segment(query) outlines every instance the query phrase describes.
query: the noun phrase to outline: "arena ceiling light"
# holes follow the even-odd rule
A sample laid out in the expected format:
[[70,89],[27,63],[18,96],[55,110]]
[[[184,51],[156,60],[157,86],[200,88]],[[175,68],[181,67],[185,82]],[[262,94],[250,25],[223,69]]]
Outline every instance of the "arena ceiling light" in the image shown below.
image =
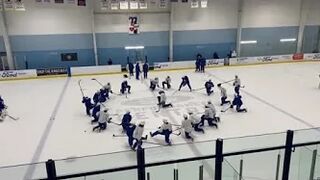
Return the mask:
[[126,50],[139,49],[144,49],[144,46],[126,46],[125,48]]
[[241,41],[240,44],[257,44],[257,40],[247,40],[245,41]]
[[280,39],[280,42],[295,42],[297,40],[294,38],[289,38],[285,39]]

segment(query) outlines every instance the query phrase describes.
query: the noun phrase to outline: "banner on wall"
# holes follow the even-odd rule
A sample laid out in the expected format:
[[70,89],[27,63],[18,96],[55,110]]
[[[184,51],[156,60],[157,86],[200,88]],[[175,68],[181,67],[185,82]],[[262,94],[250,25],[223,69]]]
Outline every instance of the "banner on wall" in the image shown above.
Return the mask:
[[108,0],[101,0],[100,4],[101,2],[101,10],[107,10],[109,7]]
[[159,7],[160,8],[167,8],[168,4],[167,0],[160,0]]
[[77,5],[80,6],[86,6],[86,0],[78,0]]
[[75,4],[75,0],[67,0],[67,3],[70,4]]
[[208,1],[206,0],[201,0],[200,5],[201,3],[201,8],[207,8]]
[[24,2],[23,0],[15,0],[15,10],[18,11],[25,11],[25,7]]
[[124,0],[121,0],[120,3],[120,9],[123,10],[127,10],[129,7],[128,1]]
[[111,10],[118,10],[119,8],[119,2],[118,4],[117,0],[111,0]]
[[57,75],[61,75],[68,74],[68,72],[67,68],[47,68],[43,69],[36,69],[36,72],[37,76],[44,76]]
[[139,24],[138,17],[136,16],[129,16],[128,21],[129,19],[129,34],[139,34]]
[[147,4],[146,0],[140,0],[139,3],[140,9],[147,9]]
[[130,0],[130,9],[137,9],[140,7],[138,5],[138,1],[136,0]]
[[4,0],[4,9],[8,11],[13,10],[14,10],[14,5],[13,0]]
[[63,4],[64,2],[64,0],[55,0],[53,1],[57,4]]
[[0,80],[15,79],[31,78],[35,78],[37,76],[36,71],[37,70],[9,70],[7,71],[0,71]]
[[199,4],[198,0],[191,0],[191,8],[199,8]]

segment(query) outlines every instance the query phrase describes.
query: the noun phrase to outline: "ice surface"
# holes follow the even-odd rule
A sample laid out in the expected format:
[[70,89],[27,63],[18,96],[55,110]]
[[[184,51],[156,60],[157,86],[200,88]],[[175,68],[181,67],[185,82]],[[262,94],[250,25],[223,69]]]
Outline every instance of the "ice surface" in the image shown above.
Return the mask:
[[[245,87],[242,91],[244,106],[248,108],[249,113],[237,113],[231,110],[221,114],[221,122],[218,129],[205,127],[206,134],[194,133],[196,142],[235,137],[261,134],[283,132],[289,129],[302,129],[320,126],[319,115],[320,90],[317,89],[319,81],[318,75],[320,67],[320,63],[297,63],[293,64],[285,64],[239,67],[228,67],[209,69],[206,74],[196,73],[191,70],[160,72],[153,72],[149,74],[150,78],[159,77],[161,83],[168,74],[172,77],[173,89],[166,92],[168,96],[168,101],[173,102],[174,108],[164,109],[157,113],[155,94],[148,90],[149,80],[138,81],[133,78],[128,81],[132,88],[132,93],[128,97],[113,95],[105,105],[111,109],[111,114],[122,114],[127,110],[131,110],[134,122],[146,121],[145,134],[157,129],[165,118],[174,124],[181,124],[182,116],[190,110],[201,113],[204,105],[210,98],[220,112],[220,105],[220,93],[215,86],[215,95],[208,97],[203,90],[190,93],[187,88],[171,96],[178,88],[182,75],[188,75],[193,89],[202,88],[206,80],[211,79],[216,84],[224,80],[232,80],[237,73]],[[99,157],[92,158],[88,157],[72,161],[57,161],[58,174],[64,174],[103,169],[135,164],[135,154],[131,152],[126,152],[121,155],[105,154],[109,153],[129,150],[126,138],[114,138],[111,134],[121,134],[121,127],[113,124],[108,124],[107,130],[101,133],[92,132],[91,119],[86,115],[78,85],[78,80],[82,79],[85,94],[91,97],[100,85],[90,79],[95,78],[104,83],[111,82],[113,91],[118,93],[123,76],[115,75],[72,77],[69,82],[57,112],[53,113],[61,92],[66,82],[66,78],[0,82],[0,93],[9,107],[8,111],[11,115],[20,117],[19,122],[8,119],[0,124],[0,166],[28,163],[36,157],[37,161],[45,161],[49,159],[62,159],[70,157],[78,157],[99,154],[104,154]],[[171,136],[173,144],[183,144],[178,146],[146,149],[146,161],[151,162],[210,154],[214,154],[214,142],[205,142],[197,144],[187,144],[183,136]],[[262,147],[283,142],[282,134],[280,139],[261,138],[257,140],[253,139],[252,143],[225,143],[230,150],[246,149],[251,144],[252,148],[257,147]],[[151,143],[144,143],[144,147],[154,147],[164,143],[163,137],[159,136],[147,140]],[[231,101],[234,93],[231,84],[225,84]],[[113,121],[120,122],[121,116],[113,115]],[[52,114],[54,118],[49,129],[46,129]],[[40,138],[46,141],[40,144]]]

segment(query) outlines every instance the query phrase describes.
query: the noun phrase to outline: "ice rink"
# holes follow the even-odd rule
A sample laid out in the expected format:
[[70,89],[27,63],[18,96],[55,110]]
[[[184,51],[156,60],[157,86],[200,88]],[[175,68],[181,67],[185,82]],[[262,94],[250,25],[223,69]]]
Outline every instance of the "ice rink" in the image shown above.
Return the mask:
[[[202,88],[208,79],[212,79],[214,84],[233,79],[235,74],[239,76],[245,88],[241,89],[244,105],[248,109],[248,113],[240,113],[230,110],[224,113],[220,112],[221,122],[218,129],[205,126],[205,134],[194,133],[195,141],[199,142],[217,139],[271,133],[283,132],[289,129],[302,129],[316,127],[320,127],[320,113],[319,109],[320,95],[319,82],[320,64],[316,62],[229,67],[207,69],[206,73],[196,73],[192,70],[187,70],[149,73],[149,78],[159,77],[161,83],[167,75],[172,77],[173,89],[166,91],[168,98],[173,104],[174,108],[162,109],[157,114],[156,97],[158,90],[154,93],[149,90],[149,80],[142,80],[138,81],[133,78],[128,80],[133,92],[128,97],[113,95],[105,104],[110,110],[112,114],[123,114],[126,110],[130,110],[133,117],[133,122],[146,121],[145,134],[155,130],[162,124],[162,119],[167,118],[172,124],[181,124],[183,114],[192,111],[200,113],[204,111],[204,105],[209,99],[213,101],[218,111],[225,108],[220,106],[220,93],[215,85],[214,95],[206,96],[205,90],[190,92],[186,87],[172,95],[178,87],[182,76],[188,75],[193,89]],[[8,118],[0,124],[0,166],[4,166],[34,162],[45,161],[49,159],[59,159],[130,150],[126,138],[113,138],[112,134],[121,134],[121,127],[114,124],[108,124],[107,130],[100,133],[92,132],[91,118],[86,116],[84,106],[81,102],[82,98],[77,81],[81,78],[85,94],[91,97],[100,86],[97,82],[90,80],[95,78],[104,83],[111,82],[113,91],[118,92],[123,78],[122,74],[116,75],[87,76],[79,77],[12,81],[0,82],[0,93],[5,101],[10,115],[20,117],[19,121],[14,121]],[[202,155],[210,152],[206,149],[201,149],[201,143],[197,146],[190,145],[190,150],[181,150],[187,155],[188,153]],[[144,143],[143,147],[160,146],[156,143],[165,144],[162,136],[147,139],[149,143]],[[154,150],[154,155],[151,149],[146,158],[147,162],[162,160],[164,154],[156,154],[161,150]],[[183,144],[188,142],[181,136],[171,136],[173,144]],[[107,163],[115,163],[119,165],[128,165],[120,158],[128,158],[120,154],[118,160],[115,154],[113,161]],[[231,83],[223,86],[227,88],[229,100],[232,100],[234,92]],[[120,123],[122,116],[113,115],[113,121]],[[133,155],[132,160],[135,161],[135,155],[131,152],[127,152],[128,156]],[[186,157],[182,154],[175,154],[173,150],[171,155]],[[30,174],[31,169],[26,169]]]

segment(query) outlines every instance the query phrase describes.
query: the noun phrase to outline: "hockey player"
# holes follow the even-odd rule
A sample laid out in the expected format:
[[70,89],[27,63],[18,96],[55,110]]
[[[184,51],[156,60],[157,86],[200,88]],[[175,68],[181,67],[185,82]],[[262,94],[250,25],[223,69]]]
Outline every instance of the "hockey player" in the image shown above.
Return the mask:
[[166,85],[168,90],[169,89],[171,88],[171,80],[170,76],[167,76],[165,80],[165,81],[162,82],[162,88],[165,89],[165,85]]
[[94,104],[91,103],[91,98],[90,98],[86,96],[84,96],[82,100],[82,103],[84,103],[86,110],[86,114],[89,116],[91,116],[90,110],[93,108]]
[[150,80],[150,88],[153,92],[154,91],[156,87],[160,87],[159,84],[159,78],[157,77],[154,79]]
[[143,71],[144,79],[147,79],[148,77],[149,66],[147,62],[147,60],[143,65]]
[[214,115],[214,118],[216,122],[220,122],[220,117],[217,116],[216,110],[214,106],[211,101],[208,101],[206,105],[208,107],[211,109]]
[[232,110],[233,106],[236,106],[236,111],[239,112],[247,112],[247,109],[245,108],[241,109],[241,107],[243,104],[242,99],[241,101],[242,97],[242,96],[237,94],[236,93],[232,102],[232,105],[230,107]]
[[192,122],[193,127],[196,132],[200,132],[204,133],[204,130],[200,127],[201,123],[201,119],[195,116],[197,115],[193,114],[193,112],[189,112],[188,115],[189,113],[189,117]]
[[132,147],[132,150],[134,150],[136,149],[137,146],[139,150],[140,148],[141,150],[142,142],[143,144],[142,140],[146,140],[147,139],[147,135],[144,137],[142,137],[144,130],[144,128],[145,122],[143,121],[139,123],[136,127],[133,133],[133,137],[135,142],[134,143]]
[[104,94],[107,99],[109,99],[109,93],[113,93],[112,89],[111,88],[111,84],[109,82],[105,85],[104,85],[102,89],[105,91],[105,94]]
[[93,99],[94,105],[95,105],[99,102],[100,98],[100,91],[98,90],[94,95],[92,99]]
[[137,62],[135,67],[136,79],[136,80],[140,80],[140,72],[141,74],[140,66],[139,62]]
[[207,106],[205,106],[205,110],[204,115],[201,116],[201,121],[200,126],[204,126],[204,121],[207,120],[210,127],[214,127],[213,126],[217,128],[218,128],[217,124],[213,121],[215,121],[215,114],[212,110],[212,109]]
[[133,63],[132,63],[128,61],[127,68],[128,73],[129,71],[129,76],[132,77],[130,76],[134,76],[134,67]]
[[108,95],[108,93],[106,89],[105,88],[101,88],[100,91],[99,102],[103,102],[101,103],[106,102]]
[[99,114],[98,125],[95,127],[94,127],[92,131],[96,131],[94,130],[98,129],[100,133],[101,131],[106,129],[107,125],[107,122],[110,122],[112,118],[109,117],[108,109],[104,109],[102,112],[101,110]]
[[0,95],[0,112],[6,108],[6,104],[5,106],[4,101]]
[[94,119],[90,122],[93,123],[98,122],[100,109],[101,109],[101,105],[98,101],[98,103],[94,105],[92,112],[92,116]]
[[134,124],[129,124],[129,126],[127,126],[126,131],[125,131],[128,137],[128,143],[131,148],[132,148],[134,139],[133,134],[136,127],[136,125]]
[[236,74],[235,77],[233,84],[235,93],[239,95],[240,94],[239,90],[240,92],[241,82],[238,76]]
[[197,54],[196,62],[195,63],[196,67],[195,72],[200,72],[200,63],[201,55],[199,54]]
[[227,99],[227,95],[226,90],[225,88],[220,85],[222,84],[219,84],[217,85],[220,90],[221,94],[221,106],[225,105],[223,104],[228,104],[229,103],[230,105],[230,101],[225,100]]
[[185,134],[186,139],[189,139],[193,141],[193,139],[191,135],[192,129],[192,122],[188,117],[187,115],[183,115],[184,121],[182,121],[181,129],[183,129]]
[[159,95],[161,95],[157,97],[158,99],[158,103],[159,107],[163,107],[164,108],[168,107],[172,107],[174,106],[170,103],[166,104],[166,100],[167,98],[164,91],[159,91]]
[[124,80],[121,85],[121,89],[120,90],[121,94],[125,94],[126,90],[130,95],[131,86],[127,84],[129,83],[125,80]]
[[167,122],[169,121],[165,119],[163,121],[163,125],[162,123],[161,127],[158,128],[160,129],[154,132],[155,133],[150,132],[151,137],[153,137],[160,134],[165,136],[165,143],[166,141],[167,145],[171,145],[170,136],[170,135],[172,132],[172,127],[171,123]]
[[212,81],[210,80],[212,79],[208,80],[205,84],[206,91],[208,96],[210,96],[213,92],[212,87],[213,89],[214,85]]
[[131,117],[130,111],[126,111],[126,112],[123,116],[121,124],[123,128],[123,132],[125,132],[127,130],[128,126],[130,126],[131,123],[130,123],[132,119],[132,115]]
[[206,60],[204,57],[201,57],[200,60],[200,72],[204,73],[205,72]]
[[192,90],[188,76],[184,76],[183,78],[182,76],[182,81],[178,90],[179,92],[181,89],[181,88],[187,85],[188,85],[188,86],[191,92]]

